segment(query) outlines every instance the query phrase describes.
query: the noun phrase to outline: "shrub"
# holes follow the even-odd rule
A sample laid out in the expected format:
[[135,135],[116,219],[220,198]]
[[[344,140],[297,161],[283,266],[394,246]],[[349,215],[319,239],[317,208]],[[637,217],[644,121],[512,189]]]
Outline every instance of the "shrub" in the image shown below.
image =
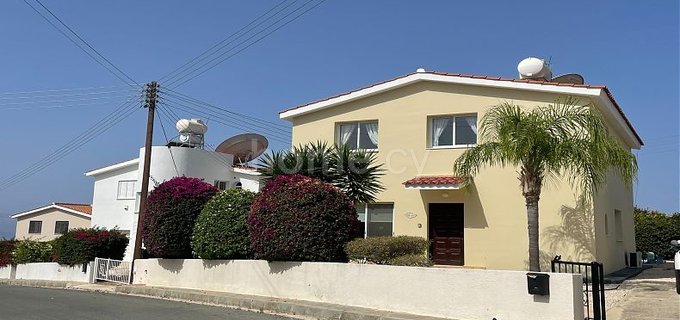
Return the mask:
[[397,259],[406,256],[421,256],[428,261],[426,254],[429,246],[429,242],[426,238],[411,236],[399,236],[395,237],[374,237],[363,239],[356,239],[347,244],[346,249],[347,255],[350,260],[357,261],[364,261],[369,263],[382,264],[396,264],[395,261],[401,263],[410,259],[415,261],[414,258],[409,258]]
[[400,257],[393,258],[387,261],[387,265],[404,266],[425,267],[429,267],[433,265],[433,262],[424,254],[407,254],[409,255],[398,256]]
[[94,260],[95,257],[122,260],[129,240],[124,234],[117,230],[110,230],[94,228],[80,228],[71,230],[54,240],[54,251],[53,260],[61,264],[69,265],[84,264]]
[[671,240],[680,239],[680,213],[676,213],[672,215],[667,215],[663,213],[651,210],[636,208],[634,213],[635,227],[635,235],[637,251],[646,252],[652,252],[667,259],[672,259],[675,252],[670,244]]
[[256,258],[269,260],[310,261],[346,261],[343,247],[352,237],[358,225],[357,213],[350,199],[337,188],[325,182],[299,175],[282,175],[267,183],[255,199],[247,218],[250,238]]
[[212,198],[219,190],[197,178],[177,177],[162,183],[155,188],[148,196],[146,210],[144,214],[143,233],[143,242],[150,257],[169,258],[192,258],[191,242],[192,232],[196,219],[206,202]]
[[219,193],[206,203],[198,217],[194,227],[191,245],[195,254],[203,259],[227,259],[251,257],[252,253],[246,221],[246,217],[256,193],[241,189],[229,189]]
[[12,240],[0,240],[0,267],[4,267],[8,265],[14,264],[13,259],[13,252],[15,249],[16,241]]
[[21,240],[16,243],[13,260],[15,264],[21,264],[41,262],[50,262],[52,254],[52,246],[51,242],[42,242],[31,240]]

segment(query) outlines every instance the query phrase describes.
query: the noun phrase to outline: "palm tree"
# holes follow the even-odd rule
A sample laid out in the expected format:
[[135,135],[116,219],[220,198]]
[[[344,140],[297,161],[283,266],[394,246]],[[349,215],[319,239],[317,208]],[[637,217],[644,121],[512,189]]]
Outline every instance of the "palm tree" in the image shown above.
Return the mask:
[[355,203],[367,203],[374,202],[376,195],[385,188],[378,179],[382,176],[382,165],[375,165],[377,154],[360,150],[352,150],[346,146],[329,145],[325,142],[318,141],[294,147],[289,151],[274,151],[270,154],[264,155],[258,166],[265,180],[272,180],[279,175],[300,174],[327,182],[339,188]]
[[529,248],[529,266],[531,271],[540,271],[539,256],[539,201],[544,178],[549,175],[565,177],[570,184],[591,199],[597,191],[598,186],[605,181],[607,172],[613,169],[627,184],[631,183],[637,173],[637,165],[635,157],[610,134],[604,121],[596,110],[591,106],[578,106],[576,100],[569,98],[551,105],[525,110],[519,106],[508,103],[504,103],[493,108],[485,114],[480,123],[480,144],[467,150],[455,161],[454,171],[457,175],[473,178],[483,166],[511,166],[518,169],[521,192],[525,199],[528,224]]

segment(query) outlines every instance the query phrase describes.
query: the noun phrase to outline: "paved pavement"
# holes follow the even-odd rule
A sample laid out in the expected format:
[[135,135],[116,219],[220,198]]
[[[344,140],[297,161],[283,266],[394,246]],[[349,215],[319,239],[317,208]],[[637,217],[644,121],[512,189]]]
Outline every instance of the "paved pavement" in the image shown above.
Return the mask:
[[215,319],[230,320],[280,320],[289,318],[253,312],[237,310],[219,307],[122,295],[116,295],[94,292],[43,288],[21,287],[0,285],[0,319],[27,320],[33,319],[68,320],[78,319],[117,320],[129,319],[168,320],[180,319],[211,320]]
[[607,318],[610,320],[642,320],[646,319],[665,320],[676,320],[680,319],[680,295],[676,292],[673,265],[670,263],[665,263],[646,270],[639,275],[624,282],[616,290],[606,291],[607,300],[610,296],[618,296],[611,309],[607,310]]

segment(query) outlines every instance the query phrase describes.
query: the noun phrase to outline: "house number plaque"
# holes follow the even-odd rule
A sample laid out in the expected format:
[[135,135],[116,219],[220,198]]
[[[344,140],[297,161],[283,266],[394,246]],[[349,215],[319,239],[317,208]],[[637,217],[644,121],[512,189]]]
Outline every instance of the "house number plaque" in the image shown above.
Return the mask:
[[417,214],[413,212],[406,212],[404,215],[409,219],[413,219],[413,218],[417,217]]

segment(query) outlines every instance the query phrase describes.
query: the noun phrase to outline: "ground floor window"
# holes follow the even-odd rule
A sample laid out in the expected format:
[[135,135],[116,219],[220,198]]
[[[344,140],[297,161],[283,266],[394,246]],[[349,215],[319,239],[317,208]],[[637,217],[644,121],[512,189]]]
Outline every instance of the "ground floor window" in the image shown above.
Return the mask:
[[360,228],[357,234],[357,237],[368,237],[389,236],[393,236],[393,204],[361,204],[357,206],[357,211],[358,217],[361,223]]

